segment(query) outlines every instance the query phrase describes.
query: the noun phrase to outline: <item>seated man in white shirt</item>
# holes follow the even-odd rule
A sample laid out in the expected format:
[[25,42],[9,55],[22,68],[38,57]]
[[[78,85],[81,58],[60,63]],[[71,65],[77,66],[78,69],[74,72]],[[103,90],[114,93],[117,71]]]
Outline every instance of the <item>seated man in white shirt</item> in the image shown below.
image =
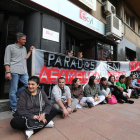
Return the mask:
[[63,117],[67,117],[70,113],[76,111],[76,108],[75,110],[77,103],[78,105],[78,100],[76,99],[72,99],[71,96],[70,90],[68,86],[65,85],[65,81],[66,81],[64,77],[60,77],[58,80],[58,84],[53,87],[52,92],[52,98],[51,98],[52,100],[53,108],[57,109],[60,113],[61,111],[63,115]]

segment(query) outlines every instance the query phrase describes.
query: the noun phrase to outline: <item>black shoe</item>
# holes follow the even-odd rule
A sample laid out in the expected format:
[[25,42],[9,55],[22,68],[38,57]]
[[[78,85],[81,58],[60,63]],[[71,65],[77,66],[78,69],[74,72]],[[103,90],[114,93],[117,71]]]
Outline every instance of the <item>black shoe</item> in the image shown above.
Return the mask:
[[131,100],[127,100],[126,103],[134,104],[133,103],[135,102]]
[[135,99],[138,99],[140,97],[137,95],[136,94]]
[[125,102],[123,100],[119,99],[118,102],[119,103],[123,104]]
[[93,107],[93,103],[87,103],[89,108],[92,108]]
[[107,104],[106,100],[103,100],[102,102],[103,104]]

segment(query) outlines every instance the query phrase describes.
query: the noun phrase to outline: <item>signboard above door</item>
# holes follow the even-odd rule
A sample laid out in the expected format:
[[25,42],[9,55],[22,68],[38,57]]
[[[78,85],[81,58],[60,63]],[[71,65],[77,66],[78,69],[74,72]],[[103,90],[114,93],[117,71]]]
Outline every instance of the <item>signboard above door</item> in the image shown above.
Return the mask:
[[88,7],[92,10],[96,11],[96,0],[79,0],[79,1]]

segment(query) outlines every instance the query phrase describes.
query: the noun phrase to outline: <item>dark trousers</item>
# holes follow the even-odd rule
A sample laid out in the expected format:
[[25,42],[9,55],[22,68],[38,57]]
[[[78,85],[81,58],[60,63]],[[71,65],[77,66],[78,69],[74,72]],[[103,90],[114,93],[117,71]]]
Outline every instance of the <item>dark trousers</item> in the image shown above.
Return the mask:
[[[24,118],[21,116],[17,116],[13,118],[10,123],[11,127],[14,129],[26,130],[27,129],[26,126],[25,122],[26,122],[25,118]],[[39,129],[35,129],[34,132],[34,134],[41,130],[42,129],[56,116],[58,112],[56,109],[53,109],[53,111],[52,109],[48,115],[45,115],[45,117],[47,121],[46,125],[45,123],[44,126],[44,127]]]
[[112,93],[116,98],[118,100],[122,100],[127,101],[128,100],[127,97],[123,96],[123,93],[117,90],[113,90],[115,91],[112,91]]
[[139,94],[139,89],[135,88],[134,90],[133,88],[132,95],[133,96],[138,96]]

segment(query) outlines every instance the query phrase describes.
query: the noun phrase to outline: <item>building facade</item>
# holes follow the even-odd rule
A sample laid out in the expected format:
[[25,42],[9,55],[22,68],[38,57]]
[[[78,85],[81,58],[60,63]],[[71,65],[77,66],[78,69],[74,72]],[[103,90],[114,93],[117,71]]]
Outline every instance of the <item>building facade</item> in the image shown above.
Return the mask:
[[[34,45],[38,49],[40,49],[53,52],[57,52],[65,54],[66,50],[73,50],[75,55],[79,52],[83,52],[84,58],[98,60],[106,60],[107,57],[109,57],[114,61],[124,61],[127,56],[131,60],[136,56],[140,61],[140,56],[138,55],[140,51],[140,42],[139,37],[140,31],[139,20],[139,16],[133,9],[129,7],[128,1],[118,0],[109,0],[115,6],[116,10],[116,14],[119,19],[121,19],[123,25],[124,31],[123,39],[120,42],[120,44],[113,40],[108,39],[105,37],[106,17],[104,13],[104,8],[103,4],[104,0],[53,0],[49,1],[49,0],[13,0],[0,0],[0,41],[1,39],[0,46],[0,63],[2,70],[1,74],[0,89],[0,98],[8,98],[8,94],[10,85],[10,82],[5,80],[5,71],[3,66],[4,56],[6,46],[16,42],[15,35],[18,32],[22,32],[27,35],[27,39],[26,46],[28,52],[30,46]],[[31,57],[28,61],[28,72],[31,76]]]

